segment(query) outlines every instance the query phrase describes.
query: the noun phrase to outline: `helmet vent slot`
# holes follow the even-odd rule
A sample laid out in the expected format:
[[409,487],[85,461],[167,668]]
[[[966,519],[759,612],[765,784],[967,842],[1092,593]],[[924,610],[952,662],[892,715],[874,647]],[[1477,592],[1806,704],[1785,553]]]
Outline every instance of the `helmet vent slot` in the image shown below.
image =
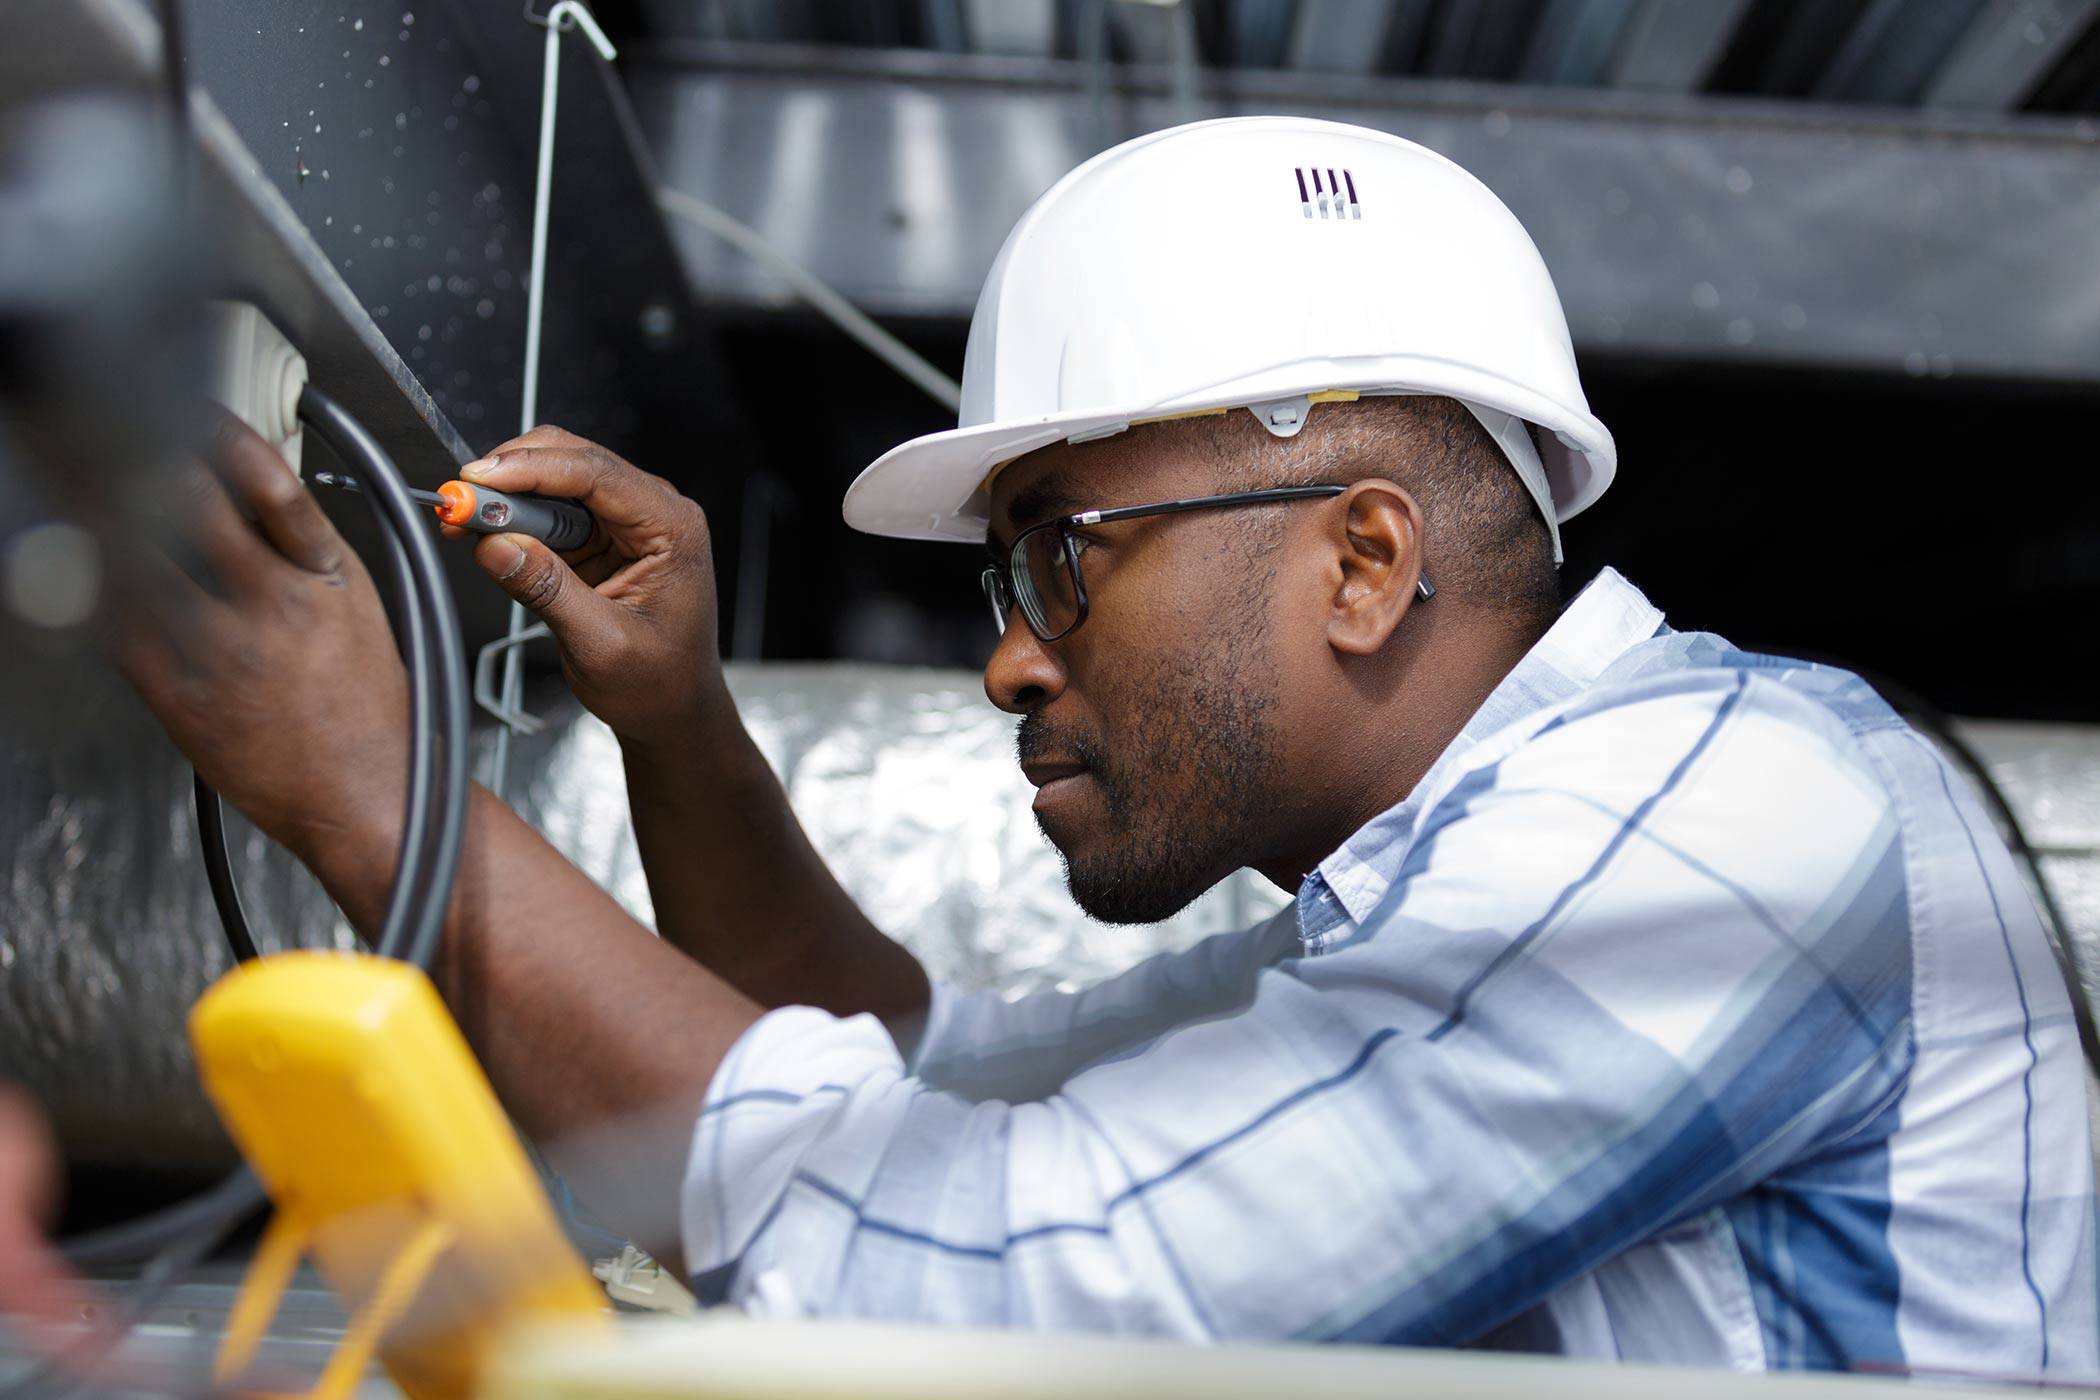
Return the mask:
[[1304,218],[1361,219],[1361,209],[1351,171],[1344,169],[1338,171],[1330,167],[1301,167],[1294,170]]

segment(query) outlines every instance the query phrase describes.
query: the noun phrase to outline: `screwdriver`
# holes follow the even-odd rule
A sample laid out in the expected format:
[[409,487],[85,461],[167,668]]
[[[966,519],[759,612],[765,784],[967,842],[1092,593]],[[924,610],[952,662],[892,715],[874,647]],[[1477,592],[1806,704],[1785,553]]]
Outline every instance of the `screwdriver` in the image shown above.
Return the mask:
[[[432,507],[439,522],[477,533],[519,533],[539,539],[557,552],[578,549],[592,536],[595,522],[586,508],[572,500],[521,493],[510,494],[456,480],[444,483],[434,492],[411,488],[409,493],[416,502]],[[309,474],[309,479],[319,485],[356,492],[362,489],[354,478],[338,473],[317,471]]]

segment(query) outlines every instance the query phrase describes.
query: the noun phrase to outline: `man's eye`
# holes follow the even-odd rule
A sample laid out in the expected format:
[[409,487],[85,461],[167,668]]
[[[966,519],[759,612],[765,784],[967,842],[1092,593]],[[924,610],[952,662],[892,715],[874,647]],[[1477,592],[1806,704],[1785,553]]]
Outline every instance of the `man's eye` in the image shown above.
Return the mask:
[[1068,537],[1073,556],[1075,559],[1094,546],[1095,542],[1084,536],[1075,533]]

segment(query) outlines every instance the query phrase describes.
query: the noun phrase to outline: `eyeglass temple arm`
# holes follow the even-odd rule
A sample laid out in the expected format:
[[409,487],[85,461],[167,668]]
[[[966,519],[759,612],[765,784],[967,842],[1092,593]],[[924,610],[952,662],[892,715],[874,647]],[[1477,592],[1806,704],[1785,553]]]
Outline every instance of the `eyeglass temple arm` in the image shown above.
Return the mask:
[[[1177,500],[1149,505],[1083,512],[1067,518],[1067,523],[1078,526],[1089,526],[1148,516],[1238,505],[1337,496],[1348,488],[1335,485],[1314,486],[1277,488]],[[1435,596],[1435,588],[1424,573],[1418,576],[1417,595],[1423,602]]]
[[1341,495],[1347,488],[1340,486],[1314,486],[1277,488],[1182,499],[1153,504],[1084,512],[1067,518],[1071,525],[1088,526],[1153,515],[1175,513],[1192,510]]

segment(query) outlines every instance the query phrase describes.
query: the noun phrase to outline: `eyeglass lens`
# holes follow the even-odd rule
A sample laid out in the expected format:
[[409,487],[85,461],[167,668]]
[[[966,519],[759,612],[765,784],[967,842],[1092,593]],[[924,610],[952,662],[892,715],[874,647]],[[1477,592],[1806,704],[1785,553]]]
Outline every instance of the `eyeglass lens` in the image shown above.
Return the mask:
[[1065,537],[1059,529],[1044,529],[1030,532],[1017,542],[1010,568],[1017,602],[1039,637],[1054,638],[1070,630],[1077,623],[1079,612],[1079,591]]

